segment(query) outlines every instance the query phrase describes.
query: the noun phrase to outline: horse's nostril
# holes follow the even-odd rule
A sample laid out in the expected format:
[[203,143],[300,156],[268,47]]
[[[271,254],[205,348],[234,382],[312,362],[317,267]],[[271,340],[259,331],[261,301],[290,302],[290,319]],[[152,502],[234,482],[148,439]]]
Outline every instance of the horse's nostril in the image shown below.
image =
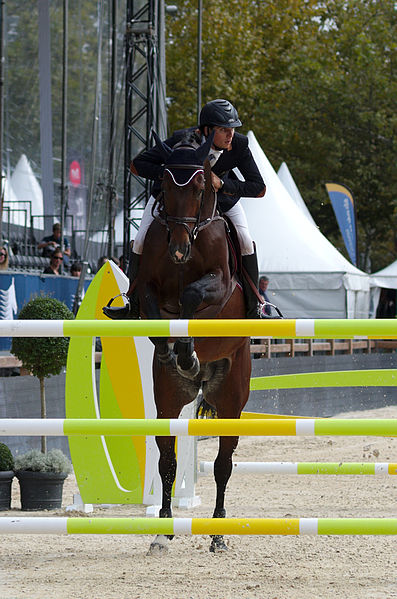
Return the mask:
[[176,250],[175,253],[176,258],[179,260],[181,260],[183,257],[185,255],[178,250]]

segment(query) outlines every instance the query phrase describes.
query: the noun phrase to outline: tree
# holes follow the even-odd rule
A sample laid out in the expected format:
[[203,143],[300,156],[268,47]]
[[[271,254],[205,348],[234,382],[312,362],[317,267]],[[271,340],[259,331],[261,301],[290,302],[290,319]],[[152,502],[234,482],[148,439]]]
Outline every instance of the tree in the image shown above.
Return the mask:
[[[21,360],[23,367],[39,379],[40,383],[41,413],[41,418],[46,418],[45,379],[50,376],[59,374],[66,364],[69,342],[69,338],[43,337],[14,337],[12,341],[11,353]],[[20,311],[18,320],[71,320],[75,317],[65,304],[54,298],[46,296],[39,296],[29,301]],[[46,453],[46,438],[42,436],[41,448],[43,453]]]
[[[396,258],[397,170],[395,164],[397,137],[397,118],[395,113],[397,40],[397,10],[393,0],[327,0],[321,3],[311,0],[282,1],[278,2],[235,0],[225,3],[207,0],[203,14],[203,103],[215,97],[226,97],[236,104],[243,123],[243,132],[252,129],[275,168],[286,161],[320,229],[346,255],[340,233],[324,185],[327,180],[337,181],[351,188],[357,204],[361,267],[366,267],[370,257],[374,271]],[[196,29],[196,1],[185,0],[178,5],[178,15],[168,20],[167,75],[167,94],[170,100],[169,117],[171,130],[195,123]]]

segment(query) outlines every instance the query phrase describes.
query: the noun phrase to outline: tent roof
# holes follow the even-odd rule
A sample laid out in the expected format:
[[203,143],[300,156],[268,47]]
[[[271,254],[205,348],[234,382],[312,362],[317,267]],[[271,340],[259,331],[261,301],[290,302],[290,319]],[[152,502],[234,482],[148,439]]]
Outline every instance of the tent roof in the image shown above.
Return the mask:
[[294,201],[313,225],[316,226],[316,224],[302,197],[296,184],[288,168],[287,164],[283,162],[280,167],[277,173],[279,178],[289,194]]
[[[42,190],[34,174],[26,155],[22,154],[11,177],[11,184],[18,201],[25,202],[30,202],[32,215],[39,216],[43,215],[43,195]],[[35,225],[37,229],[39,220],[36,218]]]
[[392,263],[383,269],[377,272],[370,275],[370,285],[373,286],[383,287],[384,288],[397,289],[397,260]]
[[249,146],[267,186],[266,196],[262,198],[245,198],[241,200],[246,213],[251,234],[256,243],[257,247],[259,269],[261,273],[341,273],[350,277],[363,278],[368,286],[368,275],[358,269],[345,258],[307,218],[291,197],[277,175],[252,132],[248,132]]

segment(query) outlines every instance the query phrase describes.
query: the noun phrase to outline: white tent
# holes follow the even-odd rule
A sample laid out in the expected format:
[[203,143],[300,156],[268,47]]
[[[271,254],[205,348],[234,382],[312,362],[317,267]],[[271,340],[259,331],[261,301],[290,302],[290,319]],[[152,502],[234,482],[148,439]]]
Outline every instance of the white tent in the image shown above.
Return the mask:
[[370,275],[370,285],[374,287],[380,287],[384,288],[397,289],[397,260],[392,263],[383,269],[377,272]]
[[18,207],[16,203],[17,201],[17,197],[13,189],[10,181],[3,172],[2,183],[4,187],[4,195],[3,216],[2,218],[4,222],[9,222],[13,224],[20,224],[20,220],[22,223],[21,213],[11,210]]
[[[27,223],[29,227],[31,214],[36,217],[43,215],[43,195],[41,187],[36,178],[26,156],[22,154],[11,177],[11,184],[18,201],[17,207],[27,211]],[[44,229],[44,223],[42,218],[34,218],[34,229]],[[23,222],[18,221],[18,224],[24,224],[24,213],[18,213],[22,214]]]
[[370,315],[375,317],[379,301],[381,290],[381,288],[388,289],[397,289],[397,260],[378,272],[371,274],[370,277],[371,295],[370,310]]
[[283,162],[280,167],[277,173],[279,178],[289,194],[296,204],[302,211],[312,224],[316,227],[316,224],[302,197],[296,184],[288,168],[287,164]]
[[268,276],[270,280],[269,289],[271,299],[281,310],[286,318],[367,318],[369,307],[369,276],[352,265],[321,233],[308,219],[287,192],[257,141],[253,133],[249,132],[249,145],[267,187],[266,195],[262,198],[245,198],[241,200],[247,216],[250,232],[257,245],[258,260],[260,273]]

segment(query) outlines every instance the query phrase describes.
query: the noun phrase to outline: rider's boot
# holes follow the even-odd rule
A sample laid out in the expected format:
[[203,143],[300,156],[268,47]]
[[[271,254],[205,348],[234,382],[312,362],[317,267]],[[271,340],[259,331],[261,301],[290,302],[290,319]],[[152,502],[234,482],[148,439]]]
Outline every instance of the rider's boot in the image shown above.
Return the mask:
[[128,273],[130,284],[126,295],[128,299],[128,303],[122,307],[114,307],[110,305],[113,299],[109,302],[107,306],[103,307],[103,313],[109,318],[114,320],[125,319],[139,319],[140,315],[138,294],[136,287],[136,278],[138,274],[140,259],[141,256],[131,251]]
[[[253,319],[261,318],[260,317],[258,298],[243,272],[242,282],[246,307],[246,318]],[[242,256],[242,261],[243,271],[245,270],[256,289],[258,282],[258,277],[259,275],[256,251],[254,248],[254,253],[249,255]]]

